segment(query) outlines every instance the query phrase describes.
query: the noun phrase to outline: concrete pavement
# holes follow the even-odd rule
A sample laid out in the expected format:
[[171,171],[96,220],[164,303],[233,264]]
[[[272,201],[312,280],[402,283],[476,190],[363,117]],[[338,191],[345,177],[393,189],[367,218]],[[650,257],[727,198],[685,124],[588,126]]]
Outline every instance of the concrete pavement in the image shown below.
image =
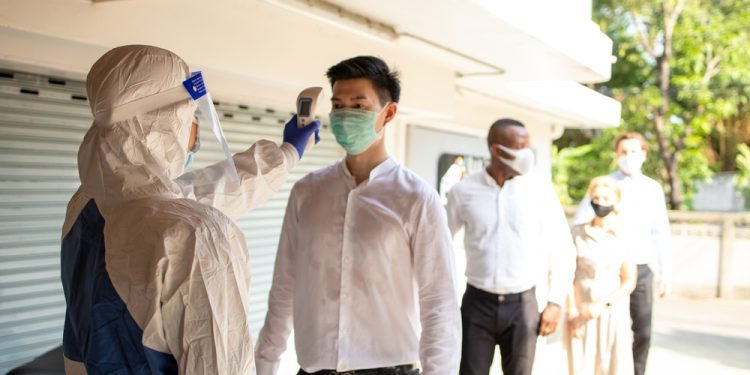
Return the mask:
[[685,299],[677,298],[668,298],[655,304],[654,335],[648,369],[649,375],[674,374],[696,374],[729,375],[750,374],[750,300]]

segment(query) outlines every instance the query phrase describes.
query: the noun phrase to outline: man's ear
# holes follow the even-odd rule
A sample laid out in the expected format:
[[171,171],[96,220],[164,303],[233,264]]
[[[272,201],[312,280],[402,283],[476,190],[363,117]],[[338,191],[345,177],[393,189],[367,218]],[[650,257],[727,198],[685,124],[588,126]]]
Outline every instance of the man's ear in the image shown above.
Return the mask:
[[502,157],[503,155],[501,154],[499,149],[496,144],[492,144],[489,146],[489,150],[492,157],[495,158]]
[[387,104],[387,106],[385,112],[384,127],[394,118],[397,112],[398,108],[398,104],[394,102]]
[[499,146],[499,144],[493,144],[490,149],[491,151],[492,156],[510,160],[515,160],[515,156],[512,155],[507,152],[502,150]]

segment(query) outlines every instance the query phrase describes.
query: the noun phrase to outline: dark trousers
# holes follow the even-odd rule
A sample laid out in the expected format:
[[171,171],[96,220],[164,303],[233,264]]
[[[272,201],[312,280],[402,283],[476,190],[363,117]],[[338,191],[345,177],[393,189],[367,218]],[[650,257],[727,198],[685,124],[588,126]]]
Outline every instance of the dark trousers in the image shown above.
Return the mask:
[[653,274],[648,265],[638,265],[637,286],[631,295],[630,306],[630,312],[632,321],[633,341],[633,352],[635,375],[643,375],[645,372],[649,349],[650,349],[653,303]]
[[296,375],[336,375],[340,374],[349,375],[419,375],[420,371],[418,367],[414,365],[403,365],[399,366],[372,369],[366,369],[343,372],[337,372],[334,370],[323,370],[313,373],[309,373],[301,369],[299,371]]
[[493,359],[496,344],[500,346],[503,375],[527,375],[531,373],[535,352],[540,319],[534,288],[518,294],[504,295],[493,294],[468,285],[461,306],[463,332],[462,349],[462,358],[460,368],[460,375],[488,375]]

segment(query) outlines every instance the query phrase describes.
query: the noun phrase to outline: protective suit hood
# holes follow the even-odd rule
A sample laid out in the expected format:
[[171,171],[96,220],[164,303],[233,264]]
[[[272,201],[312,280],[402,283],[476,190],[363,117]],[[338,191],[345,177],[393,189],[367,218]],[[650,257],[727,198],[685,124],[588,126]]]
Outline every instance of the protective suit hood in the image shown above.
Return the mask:
[[[78,163],[82,194],[93,198],[104,216],[110,207],[125,201],[153,196],[176,197],[180,196],[180,187],[173,180],[183,173],[191,122],[196,106],[190,99],[143,114],[135,114],[126,120],[108,124],[94,122],[85,136],[78,153]],[[95,62],[87,77],[86,86],[92,112],[96,118],[98,113],[111,110],[116,107],[182,84],[189,74],[189,67],[179,56],[167,50],[152,46],[130,45],[112,49]]]

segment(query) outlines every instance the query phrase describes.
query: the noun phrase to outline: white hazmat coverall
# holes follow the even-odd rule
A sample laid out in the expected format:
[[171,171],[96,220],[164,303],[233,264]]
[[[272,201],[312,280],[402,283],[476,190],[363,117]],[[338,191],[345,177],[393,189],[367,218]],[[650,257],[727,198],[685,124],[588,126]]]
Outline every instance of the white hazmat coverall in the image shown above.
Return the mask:
[[[114,373],[247,374],[254,373],[252,340],[247,320],[250,283],[250,266],[245,238],[233,219],[268,200],[285,182],[289,169],[295,166],[300,154],[293,144],[260,140],[247,150],[232,156],[237,172],[234,179],[225,179],[210,167],[183,174],[195,104],[188,99],[105,126],[94,121],[79,149],[78,162],[81,187],[69,202],[62,235],[61,273],[67,304],[64,340],[67,373]],[[109,51],[94,64],[87,78],[87,91],[93,115],[178,86],[189,76],[188,66],[176,54],[160,48],[147,46],[123,46]]]

